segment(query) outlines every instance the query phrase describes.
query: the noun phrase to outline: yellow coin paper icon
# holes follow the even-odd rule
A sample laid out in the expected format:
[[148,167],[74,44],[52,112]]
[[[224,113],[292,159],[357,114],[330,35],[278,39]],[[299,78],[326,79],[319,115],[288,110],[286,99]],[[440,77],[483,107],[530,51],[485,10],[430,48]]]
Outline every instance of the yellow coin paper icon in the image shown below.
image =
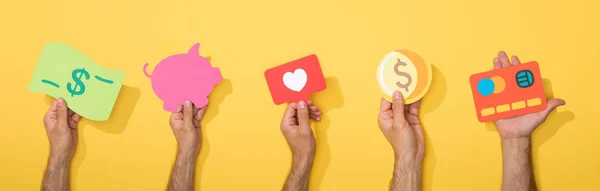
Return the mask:
[[388,101],[392,101],[391,97],[393,92],[397,90],[401,92],[404,98],[404,103],[409,104],[413,103],[421,99],[426,93],[431,85],[432,77],[432,69],[430,64],[425,63],[421,57],[411,51],[405,50],[396,50],[385,55],[378,68],[377,73],[377,80],[384,94],[384,96]]

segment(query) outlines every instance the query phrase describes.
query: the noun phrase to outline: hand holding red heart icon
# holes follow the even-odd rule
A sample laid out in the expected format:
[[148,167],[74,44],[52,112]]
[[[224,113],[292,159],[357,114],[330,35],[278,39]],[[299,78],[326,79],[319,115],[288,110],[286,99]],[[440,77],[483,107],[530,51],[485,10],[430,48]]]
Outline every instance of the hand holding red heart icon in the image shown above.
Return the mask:
[[307,101],[311,94],[324,90],[326,88],[326,84],[317,56],[313,54],[290,62],[267,70],[265,73],[265,77],[274,102],[277,105],[291,101],[295,102],[302,101]]

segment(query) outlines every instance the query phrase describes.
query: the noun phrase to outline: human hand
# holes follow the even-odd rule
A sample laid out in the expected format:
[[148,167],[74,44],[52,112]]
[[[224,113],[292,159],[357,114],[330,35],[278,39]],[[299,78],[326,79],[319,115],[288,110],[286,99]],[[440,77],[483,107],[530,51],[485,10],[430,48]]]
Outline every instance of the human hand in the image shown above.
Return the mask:
[[178,147],[180,154],[188,154],[195,157],[199,154],[200,150],[201,142],[201,132],[200,123],[206,111],[207,107],[198,108],[188,100],[183,106],[179,105],[177,112],[173,112],[170,118],[170,125],[178,143]]
[[67,107],[66,102],[60,98],[54,101],[45,115],[43,121],[50,144],[51,148],[51,157],[56,157],[60,159],[66,159],[70,160],[73,157],[77,143],[78,138],[77,125],[79,121],[82,117],[71,110]]
[[409,105],[404,105],[404,101],[400,92],[396,91],[393,95],[393,104],[382,98],[381,103],[378,123],[381,130],[394,149],[396,161],[400,167],[410,170],[421,170],[423,159],[424,161],[425,149],[425,143],[423,130],[420,123],[419,114],[421,100]]
[[[546,120],[551,111],[558,107],[566,104],[564,100],[560,99],[552,99],[547,102],[547,106],[545,110],[539,112],[533,113],[528,114],[506,119],[499,120],[495,122],[497,128],[500,135],[503,140],[515,138],[529,138],[535,129],[542,123]],[[499,69],[508,67],[512,66],[508,58],[508,57],[504,51],[500,51],[498,54],[498,57],[494,58],[494,69]],[[517,56],[512,56],[512,65],[522,64]]]
[[310,101],[307,102],[301,101],[298,103],[289,103],[285,112],[281,124],[281,130],[293,154],[294,158],[313,158],[315,151],[315,140],[314,135],[309,123],[309,118],[320,122],[322,113],[319,108]]

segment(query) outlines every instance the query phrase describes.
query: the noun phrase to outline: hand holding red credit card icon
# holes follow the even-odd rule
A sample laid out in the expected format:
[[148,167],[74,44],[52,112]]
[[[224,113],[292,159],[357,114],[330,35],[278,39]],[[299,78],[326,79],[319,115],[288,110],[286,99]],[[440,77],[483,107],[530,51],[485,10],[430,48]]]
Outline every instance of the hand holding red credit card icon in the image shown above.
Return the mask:
[[284,103],[292,101],[295,102],[302,101],[306,101],[310,98],[311,94],[324,90],[326,88],[326,84],[317,56],[313,54],[287,63],[267,70],[264,74],[274,103],[278,105]]

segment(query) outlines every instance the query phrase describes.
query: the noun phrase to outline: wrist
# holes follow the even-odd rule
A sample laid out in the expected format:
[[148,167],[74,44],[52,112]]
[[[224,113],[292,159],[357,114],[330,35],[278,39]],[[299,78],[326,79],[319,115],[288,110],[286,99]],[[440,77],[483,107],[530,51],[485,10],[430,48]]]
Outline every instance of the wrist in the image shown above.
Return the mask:
[[62,155],[50,154],[48,162],[48,166],[50,167],[59,168],[69,168],[71,163],[71,157],[64,155]]
[[180,160],[191,161],[195,162],[199,154],[199,152],[192,150],[185,150],[179,149],[177,153],[177,160]]
[[73,155],[71,154],[73,153],[59,152],[55,152],[51,150],[50,153],[50,157],[49,155],[50,160],[57,161],[63,161],[67,162],[71,160]]
[[397,173],[397,172],[400,173],[413,175],[414,174],[420,174],[422,170],[422,166],[413,163],[409,163],[403,162],[397,159],[396,158],[395,163],[394,172]]
[[305,163],[312,162],[314,159],[314,154],[312,153],[293,153],[293,162],[296,163]]
[[531,139],[528,135],[527,137],[520,137],[506,138],[502,138],[502,145],[505,146],[509,146],[513,147],[518,146],[523,146],[528,145],[531,143]]
[[292,162],[292,166],[295,168],[308,169],[312,166],[314,159],[314,155],[309,154],[307,155],[302,155],[294,154],[293,157]]
[[531,135],[523,136],[506,136],[508,135],[502,136],[502,135],[501,133],[500,137],[502,141],[516,140],[520,140],[531,139]]

